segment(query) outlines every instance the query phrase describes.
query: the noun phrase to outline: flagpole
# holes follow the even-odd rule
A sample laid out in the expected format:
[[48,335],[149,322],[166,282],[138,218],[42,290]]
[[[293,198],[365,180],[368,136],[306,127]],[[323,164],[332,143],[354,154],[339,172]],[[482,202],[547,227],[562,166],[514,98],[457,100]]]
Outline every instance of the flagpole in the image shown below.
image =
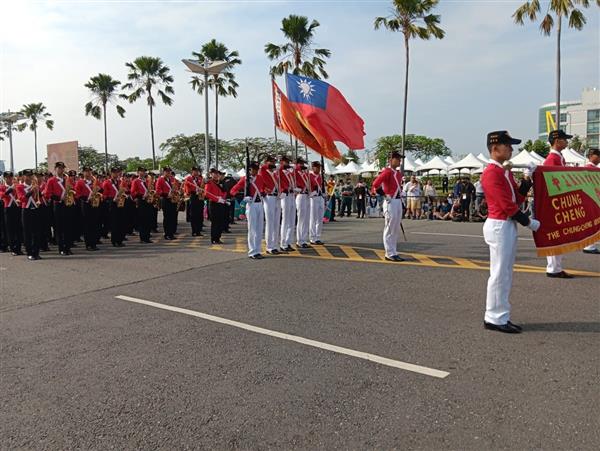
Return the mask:
[[275,89],[274,85],[275,81],[275,76],[271,73],[272,98],[273,102],[274,125],[275,152],[276,151],[277,153],[277,147],[278,139],[277,130],[278,118],[275,97]]

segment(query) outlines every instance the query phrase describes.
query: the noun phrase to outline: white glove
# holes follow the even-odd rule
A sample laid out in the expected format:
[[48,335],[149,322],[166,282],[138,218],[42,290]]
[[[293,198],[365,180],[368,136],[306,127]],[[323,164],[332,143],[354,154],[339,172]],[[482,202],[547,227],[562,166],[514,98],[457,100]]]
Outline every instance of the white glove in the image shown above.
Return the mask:
[[537,163],[532,162],[527,165],[527,168],[524,169],[523,174],[524,176],[531,177],[532,173],[533,174],[537,167]]
[[223,197],[219,197],[218,199],[218,203],[224,204],[225,203],[225,199]]
[[294,192],[296,193],[300,193],[303,191],[299,188],[294,188]]
[[247,203],[250,203],[252,201],[252,197],[248,196],[246,198],[245,196],[243,200]]
[[541,224],[539,220],[535,219],[530,219],[530,222],[528,226],[533,232],[535,232],[540,228]]

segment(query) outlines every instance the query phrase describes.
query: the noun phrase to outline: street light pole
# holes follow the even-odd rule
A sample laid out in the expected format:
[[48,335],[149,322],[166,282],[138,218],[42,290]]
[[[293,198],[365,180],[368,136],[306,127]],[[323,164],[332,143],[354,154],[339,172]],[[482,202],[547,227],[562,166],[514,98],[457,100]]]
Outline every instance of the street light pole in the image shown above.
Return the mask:
[[0,122],[4,122],[7,126],[8,130],[9,145],[10,151],[10,157],[11,161],[10,164],[10,168],[11,172],[14,172],[14,157],[13,148],[12,133],[14,124],[25,117],[22,113],[18,112],[12,112],[9,110],[8,112],[0,114]]
[[209,115],[208,92],[208,71],[206,70],[208,66],[208,62],[209,61],[205,60],[204,65],[204,87],[205,109],[205,158],[207,175],[210,168],[210,161],[209,138]]

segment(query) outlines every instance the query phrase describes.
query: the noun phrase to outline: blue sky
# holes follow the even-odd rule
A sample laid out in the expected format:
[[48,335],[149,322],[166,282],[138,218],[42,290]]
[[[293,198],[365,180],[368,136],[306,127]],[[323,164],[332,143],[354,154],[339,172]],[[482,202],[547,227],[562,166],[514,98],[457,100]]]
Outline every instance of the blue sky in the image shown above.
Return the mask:
[[[373,17],[389,14],[391,1],[301,1],[105,1],[11,2],[4,5],[0,28],[0,107],[2,111],[19,109],[23,103],[44,102],[55,119],[55,131],[39,131],[39,153],[45,155],[45,143],[74,140],[103,150],[102,122],[84,115],[84,105],[90,97],[83,83],[100,71],[126,81],[125,63],[140,55],[161,56],[174,76],[175,102],[171,108],[160,104],[155,113],[155,131],[157,144],[176,134],[204,131],[203,98],[189,88],[189,75],[180,61],[213,37],[239,52],[244,64],[237,69],[239,97],[221,101],[219,137],[272,136],[272,111],[267,60],[262,49],[267,42],[282,43],[281,19],[292,12],[320,21],[315,44],[333,51],[327,67],[330,79],[365,120],[366,146],[370,149],[379,136],[401,132],[404,69],[404,54],[401,34],[373,30]],[[485,134],[492,129],[509,129],[513,135],[527,139],[537,137],[537,107],[555,99],[555,38],[542,37],[536,24],[515,26],[510,16],[522,1],[442,0],[437,10],[447,37],[441,41],[412,41],[408,121],[407,132],[444,138],[455,155],[484,151]],[[582,32],[567,30],[563,35],[562,99],[577,99],[584,87],[599,86],[599,11],[595,5],[586,12],[588,23]],[[122,156],[151,156],[148,109],[142,101],[132,105],[125,104],[126,118],[121,120],[112,109],[108,114],[109,152]],[[25,131],[14,138],[16,169],[33,166],[33,134]],[[8,144],[1,142],[0,159],[8,160]]]

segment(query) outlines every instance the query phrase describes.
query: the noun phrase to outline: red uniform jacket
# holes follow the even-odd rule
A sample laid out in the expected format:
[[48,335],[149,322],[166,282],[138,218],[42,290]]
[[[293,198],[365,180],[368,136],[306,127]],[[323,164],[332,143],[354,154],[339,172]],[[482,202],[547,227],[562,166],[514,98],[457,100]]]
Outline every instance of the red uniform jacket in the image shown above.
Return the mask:
[[259,176],[263,179],[264,183],[264,192],[267,194],[277,194],[280,192],[278,188],[279,188],[279,181],[277,176],[277,172],[273,173],[269,168],[269,164],[265,164],[260,167],[259,172]]
[[511,172],[504,169],[499,163],[492,161],[485,169],[481,177],[481,181],[488,207],[488,218],[495,219],[506,220],[515,215],[519,210],[519,204],[523,202],[525,198],[518,191],[518,186]]
[[[4,207],[7,208],[16,205],[17,198],[17,192],[16,190],[17,184],[13,182],[13,185],[9,186],[10,185],[0,185],[0,192],[2,199],[4,203]],[[7,193],[8,190],[8,195]]]
[[76,199],[82,199],[88,202],[93,191],[93,180],[79,179],[75,185],[75,195]]
[[585,166],[586,167],[597,168],[599,167],[590,161],[588,161]]
[[294,171],[295,183],[296,187],[300,190],[300,194],[301,193],[307,194],[310,189],[310,179],[308,173],[301,169],[301,165],[297,165]]
[[280,167],[277,171],[277,178],[279,182],[281,192],[288,193],[292,192],[295,186],[294,183],[294,173]]
[[400,170],[396,170],[388,166],[387,168],[383,169],[374,181],[371,190],[373,194],[381,186],[386,196],[390,196],[396,198],[400,196],[402,190],[403,176],[402,172]]
[[131,195],[132,199],[140,198],[144,198],[146,195],[148,191],[148,186],[146,185],[146,181],[139,178],[135,178],[137,179],[134,179],[131,185]]
[[31,190],[31,185],[27,185],[23,183],[16,185],[17,197],[20,203],[21,208],[38,208],[35,202],[35,199]]
[[553,150],[552,149],[546,158],[543,163],[544,166],[565,166],[565,162],[564,158],[560,153],[560,152]]
[[[265,181],[263,177],[259,174],[255,177],[254,177],[250,184],[250,192],[246,194],[254,199],[255,201],[261,198],[261,197],[265,192]],[[231,189],[230,193],[233,197],[239,192],[245,190],[246,178],[244,175]]]
[[208,200],[215,202],[224,201],[227,193],[218,183],[210,179],[205,186],[205,195]]
[[116,201],[117,196],[118,192],[118,180],[114,180],[114,183],[112,178],[109,178],[104,181],[102,185],[103,195],[103,200],[111,200]]
[[[203,182],[202,176],[195,177],[192,175],[190,175],[185,178],[184,185],[184,192],[188,197],[192,194],[197,194],[197,188],[200,188]],[[200,195],[203,193],[199,192],[198,194]]]
[[47,199],[51,199],[57,201],[63,201],[66,193],[65,182],[66,184],[66,177],[61,178],[54,176],[47,181],[44,192],[44,197]]
[[310,172],[309,176],[310,178],[310,188],[311,192],[315,192],[318,194],[316,195],[322,194],[322,182],[321,175],[319,174],[315,174],[314,172]]
[[161,197],[167,197],[171,192],[174,185],[172,178],[170,177],[161,176],[157,179],[155,189],[157,195]]

